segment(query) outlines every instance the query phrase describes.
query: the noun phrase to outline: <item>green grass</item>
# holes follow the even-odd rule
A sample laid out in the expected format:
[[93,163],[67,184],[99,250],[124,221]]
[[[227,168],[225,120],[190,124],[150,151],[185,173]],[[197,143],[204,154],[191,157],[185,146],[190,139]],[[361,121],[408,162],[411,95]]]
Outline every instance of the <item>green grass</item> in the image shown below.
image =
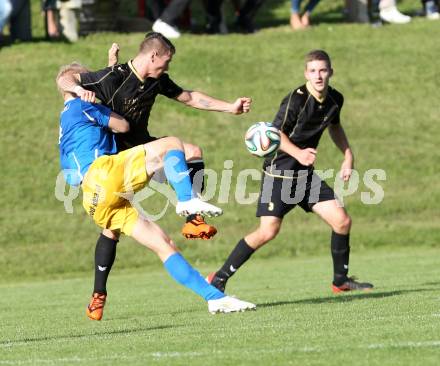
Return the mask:
[[[330,255],[304,259],[268,259],[254,258],[230,281],[228,291],[242,298],[257,303],[258,309],[254,312],[213,316],[208,313],[204,302],[170,280],[163,269],[151,269],[139,271],[115,271],[109,283],[109,298],[103,321],[93,322],[87,319],[84,310],[90,294],[91,276],[84,276],[61,280],[33,281],[0,286],[0,322],[2,329],[0,336],[0,365],[148,365],[152,364],[175,365],[342,365],[437,365],[440,354],[440,339],[438,333],[440,318],[437,250],[423,248],[390,252],[382,250],[368,254],[359,254],[355,249],[352,258],[352,271],[376,284],[376,289],[367,293],[334,295],[330,293],[331,264]],[[204,274],[213,268],[203,267]]]
[[[438,249],[440,245],[438,121],[440,114],[437,104],[438,85],[439,23],[416,19],[409,25],[372,28],[367,25],[342,23],[341,2],[323,1],[313,14],[316,25],[311,31],[292,33],[287,25],[289,1],[268,0],[258,15],[263,31],[251,36],[234,34],[227,36],[187,35],[176,41],[177,54],[171,66],[170,76],[184,87],[198,89],[227,100],[246,94],[254,99],[252,112],[242,117],[196,111],[159,97],[150,120],[152,135],[173,134],[204,148],[206,164],[220,175],[226,160],[234,160],[233,183],[241,169],[259,168],[261,162],[246,153],[242,139],[245,130],[253,122],[272,119],[283,96],[303,81],[303,55],[312,48],[325,48],[332,55],[335,72],[332,84],[346,95],[342,119],[356,156],[356,165],[361,175],[370,167],[386,170],[385,199],[380,205],[363,205],[360,192],[369,190],[364,185],[345,202],[353,219],[351,272],[377,285],[372,293],[335,296],[330,294],[331,262],[329,254],[329,229],[315,217],[296,211],[287,217],[280,236],[256,255],[229,284],[229,291],[258,304],[259,311],[228,316],[210,316],[204,303],[169,280],[156,257],[124,238],[118,246],[118,255],[109,283],[110,295],[104,321],[97,323],[85,319],[84,308],[91,291],[94,245],[99,231],[84,213],[78,198],[71,216],[53,194],[58,171],[58,116],[63,104],[53,82],[59,66],[77,60],[95,69],[105,65],[107,48],[114,40],[122,45],[121,60],[134,56],[142,34],[93,34],[72,45],[41,41],[43,30],[38,1],[33,1],[33,23],[36,42],[5,47],[0,50],[1,117],[0,164],[2,191],[0,199],[0,365],[79,365],[211,364],[312,365],[437,365],[440,356],[439,321]],[[238,205],[234,199],[234,184],[223,217],[214,220],[220,232],[211,242],[184,241],[179,234],[181,223],[171,209],[159,223],[180,246],[185,256],[205,273],[220,265],[239,238],[256,226],[255,205]],[[319,148],[317,167],[338,169],[342,157],[325,135]],[[156,195],[143,205],[154,212],[161,210],[164,200]],[[411,12],[421,7],[418,0],[400,1],[400,9]],[[248,192],[258,192],[258,181],[248,186]],[[217,204],[218,190],[212,202]],[[200,23],[200,12],[194,11]]]

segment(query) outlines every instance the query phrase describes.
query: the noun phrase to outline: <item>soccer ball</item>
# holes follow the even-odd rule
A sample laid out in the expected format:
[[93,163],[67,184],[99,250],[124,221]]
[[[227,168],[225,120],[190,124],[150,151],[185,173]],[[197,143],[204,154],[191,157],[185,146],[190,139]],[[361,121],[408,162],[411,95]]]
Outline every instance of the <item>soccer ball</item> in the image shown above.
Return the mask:
[[260,157],[267,157],[275,153],[279,147],[281,138],[279,129],[275,127],[272,123],[268,122],[257,122],[250,127],[247,131],[245,135],[245,143],[248,150],[251,154]]

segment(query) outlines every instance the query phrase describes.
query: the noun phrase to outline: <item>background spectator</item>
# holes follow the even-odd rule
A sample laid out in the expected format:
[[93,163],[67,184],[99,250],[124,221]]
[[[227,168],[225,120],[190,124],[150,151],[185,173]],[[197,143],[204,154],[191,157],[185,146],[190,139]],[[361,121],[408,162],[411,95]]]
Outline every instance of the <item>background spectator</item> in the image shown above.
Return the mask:
[[151,0],[151,10],[155,19],[156,19],[152,27],[153,31],[163,34],[166,38],[174,39],[180,37],[181,33],[176,26],[176,21],[182,14],[185,10],[189,4],[191,0],[172,0],[167,6],[163,0]]
[[46,34],[46,38],[51,39],[59,39],[60,35],[58,24],[58,13],[56,5],[56,0],[42,0],[42,9],[44,16],[45,30]]
[[11,0],[12,8],[10,19],[10,32],[12,41],[18,40],[23,41],[29,41],[32,39],[31,22],[31,9],[30,0]]
[[382,20],[389,23],[402,24],[408,23],[411,21],[411,17],[403,14],[398,10],[396,4],[396,0],[380,0],[379,5],[379,15]]
[[422,0],[423,7],[426,18],[432,20],[436,20],[440,19],[439,8],[438,0]]
[[320,1],[321,0],[309,0],[308,4],[306,5],[305,10],[301,17],[301,6],[302,0],[291,0],[291,13],[290,24],[293,30],[305,29],[310,26],[310,15],[313,10]]
[[73,42],[78,41],[78,13],[81,8],[81,0],[60,0],[56,2],[59,9],[59,14],[61,30],[62,34],[68,41]]
[[238,9],[238,15],[235,23],[238,29],[243,32],[248,33],[254,33],[255,29],[254,20],[256,13],[261,6],[265,0],[246,0],[243,5]]
[[[256,13],[265,0],[246,0],[242,3],[238,0],[233,0],[232,2],[236,12],[237,16],[235,23],[237,30],[246,33],[254,33],[256,29],[255,30],[254,20]],[[206,29],[208,33],[212,34],[223,33],[221,34],[227,33],[227,29],[222,13],[223,0],[204,0],[207,18],[207,22]]]
[[78,40],[78,13],[81,7],[81,0],[42,0],[42,7],[45,17],[45,21],[46,37],[49,39],[58,39],[62,36],[70,42],[74,42]]
[[12,6],[9,0],[0,0],[0,41],[1,43],[3,33],[3,29],[10,15],[12,10]]

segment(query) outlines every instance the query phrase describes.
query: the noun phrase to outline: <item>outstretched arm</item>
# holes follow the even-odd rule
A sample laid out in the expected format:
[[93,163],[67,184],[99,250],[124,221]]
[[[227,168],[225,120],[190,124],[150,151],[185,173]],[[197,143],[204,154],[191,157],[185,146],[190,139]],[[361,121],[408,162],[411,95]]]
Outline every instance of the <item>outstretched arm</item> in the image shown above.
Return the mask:
[[340,176],[344,181],[348,181],[350,179],[354,165],[354,157],[347,138],[343,128],[339,123],[337,124],[333,124],[329,126],[329,133],[332,139],[335,144],[341,151],[344,155],[344,160],[341,166]]
[[188,106],[198,109],[212,111],[224,112],[231,113],[236,115],[249,112],[251,103],[252,102],[251,98],[246,97],[242,97],[238,98],[232,103],[227,102],[222,100],[211,97],[201,92],[184,90],[180,95],[175,98],[178,101]]

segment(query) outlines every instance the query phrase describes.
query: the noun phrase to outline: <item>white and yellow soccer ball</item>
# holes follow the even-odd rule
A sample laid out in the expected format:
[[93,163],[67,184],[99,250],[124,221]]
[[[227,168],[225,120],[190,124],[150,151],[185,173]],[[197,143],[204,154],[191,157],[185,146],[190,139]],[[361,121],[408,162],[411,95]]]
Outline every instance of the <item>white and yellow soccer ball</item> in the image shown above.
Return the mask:
[[245,135],[245,143],[248,150],[251,154],[260,157],[267,157],[272,155],[276,152],[280,145],[281,138],[279,129],[275,127],[272,123],[268,122],[257,122],[250,127],[247,131]]

